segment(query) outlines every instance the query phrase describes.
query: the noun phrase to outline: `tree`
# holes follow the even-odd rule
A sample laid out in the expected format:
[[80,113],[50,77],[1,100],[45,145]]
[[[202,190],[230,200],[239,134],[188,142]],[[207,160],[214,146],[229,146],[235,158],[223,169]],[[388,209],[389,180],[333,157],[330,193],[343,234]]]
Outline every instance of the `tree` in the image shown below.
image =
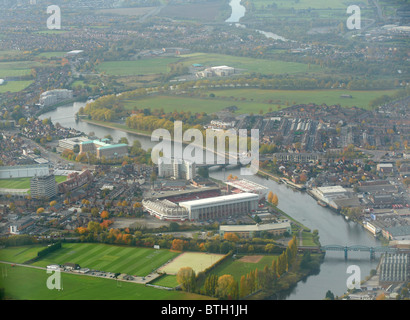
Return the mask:
[[182,290],[190,292],[194,292],[195,291],[196,283],[196,278],[195,271],[190,267],[183,267],[178,271],[177,276],[177,280],[178,282],[181,286]]
[[268,193],[267,200],[269,203],[272,203],[273,196],[273,192],[271,191]]
[[278,206],[278,197],[275,193],[272,198],[271,202],[274,206]]
[[41,207],[37,209],[36,213],[39,214],[43,213],[45,209]]
[[329,289],[326,293],[325,299],[328,300],[334,300],[334,298],[335,298],[333,293],[332,293]]
[[109,212],[105,210],[101,212],[100,217],[103,219],[108,219],[109,217]]
[[217,296],[222,299],[237,299],[239,294],[238,285],[237,281],[235,281],[234,277],[231,275],[223,275],[218,278],[218,286],[216,292],[217,292]]
[[216,275],[209,275],[206,279],[204,283],[204,291],[205,295],[213,297],[217,296],[216,295],[216,291],[218,284],[218,276]]

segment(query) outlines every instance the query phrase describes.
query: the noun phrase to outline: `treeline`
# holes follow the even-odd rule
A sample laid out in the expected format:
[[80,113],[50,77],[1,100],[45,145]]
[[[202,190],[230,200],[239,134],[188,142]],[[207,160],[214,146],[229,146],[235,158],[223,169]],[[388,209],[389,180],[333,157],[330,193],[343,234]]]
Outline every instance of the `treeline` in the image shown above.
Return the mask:
[[382,105],[393,102],[393,101],[401,99],[410,96],[410,86],[406,88],[398,91],[391,95],[384,95],[380,97],[374,99],[369,102],[369,106],[372,107],[382,106]]
[[183,290],[190,292],[194,292],[224,300],[236,300],[245,298],[254,293],[260,291],[268,291],[272,289],[277,281],[291,268],[296,260],[298,249],[295,235],[289,242],[287,248],[279,255],[277,259],[274,259],[271,265],[265,265],[263,270],[255,269],[242,276],[239,282],[231,275],[227,274],[219,276],[215,274],[208,274],[212,268],[206,272],[200,272],[197,276],[191,268],[181,268],[177,275],[177,280]]
[[56,242],[58,243],[53,244],[42,250],[41,250],[37,253],[37,257],[40,258],[45,256],[48,255],[48,254],[60,249],[62,246],[61,242]]

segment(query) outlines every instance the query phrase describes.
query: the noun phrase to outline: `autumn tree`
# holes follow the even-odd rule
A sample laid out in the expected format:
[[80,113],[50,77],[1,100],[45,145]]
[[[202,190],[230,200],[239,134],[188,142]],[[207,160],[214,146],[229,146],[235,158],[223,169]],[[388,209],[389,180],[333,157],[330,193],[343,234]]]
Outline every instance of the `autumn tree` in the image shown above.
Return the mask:
[[271,203],[276,206],[278,206],[278,197],[275,193],[272,198]]
[[103,210],[100,215],[101,218],[104,219],[108,219],[109,217],[109,212],[105,210]]
[[231,275],[223,275],[218,278],[218,286],[216,292],[218,297],[222,299],[232,299],[236,300],[237,299],[239,294],[238,285],[237,281],[235,281],[234,277]]
[[216,291],[218,284],[218,277],[217,275],[213,275],[211,274],[205,279],[204,286],[204,294],[208,296],[215,297],[216,295]]
[[196,278],[195,271],[190,267],[183,267],[178,271],[177,276],[177,280],[178,282],[181,286],[182,290],[189,292],[194,292],[196,287]]

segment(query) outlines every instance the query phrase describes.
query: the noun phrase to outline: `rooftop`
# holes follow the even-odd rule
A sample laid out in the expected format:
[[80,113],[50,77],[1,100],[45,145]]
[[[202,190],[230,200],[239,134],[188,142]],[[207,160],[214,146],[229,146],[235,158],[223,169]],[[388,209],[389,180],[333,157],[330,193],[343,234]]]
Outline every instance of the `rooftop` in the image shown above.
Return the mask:
[[187,207],[200,206],[214,204],[223,203],[229,201],[251,200],[258,200],[259,198],[260,197],[256,194],[252,193],[241,193],[237,194],[222,196],[208,198],[183,202],[180,202],[179,205]]

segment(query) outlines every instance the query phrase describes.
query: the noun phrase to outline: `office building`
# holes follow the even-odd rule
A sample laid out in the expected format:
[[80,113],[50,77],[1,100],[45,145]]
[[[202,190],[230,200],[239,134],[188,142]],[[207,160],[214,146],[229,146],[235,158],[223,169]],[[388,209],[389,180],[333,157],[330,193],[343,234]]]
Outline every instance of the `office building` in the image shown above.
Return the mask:
[[35,177],[31,179],[30,184],[31,195],[33,198],[42,199],[48,199],[52,198],[57,195],[57,184],[55,180],[55,176],[52,174],[48,175],[42,176],[35,176]]

